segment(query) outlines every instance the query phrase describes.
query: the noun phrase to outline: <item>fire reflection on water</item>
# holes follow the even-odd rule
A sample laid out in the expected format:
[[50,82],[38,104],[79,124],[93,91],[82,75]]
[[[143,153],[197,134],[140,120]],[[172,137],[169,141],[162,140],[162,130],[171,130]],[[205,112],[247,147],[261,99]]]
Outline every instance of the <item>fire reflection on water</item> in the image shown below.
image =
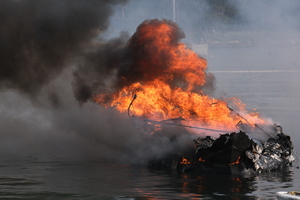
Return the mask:
[[[142,181],[142,182],[137,181],[138,186],[135,191],[138,193],[136,197],[142,197],[148,199],[165,199],[167,198],[174,199],[174,197],[181,199],[220,199],[253,200],[260,197],[260,192],[269,192],[270,188],[264,184],[269,184],[270,180],[274,186],[275,184],[282,185],[289,185],[293,180],[293,174],[291,170],[287,169],[279,173],[275,172],[263,173],[258,176],[244,177],[242,176],[206,174],[196,174],[192,173],[188,174],[175,174],[171,173],[167,174],[162,171],[145,171],[142,173],[147,173],[147,176],[152,176],[151,180],[154,181],[149,189],[148,186],[149,182]],[[270,192],[269,196],[264,193],[263,198],[271,199],[275,197]]]
[[253,177],[229,176],[219,175],[215,175],[209,174],[203,175],[185,174],[181,176],[182,181],[182,193],[187,194],[196,194],[203,197],[207,197],[215,199],[220,198],[227,198],[240,200],[241,199],[257,199],[255,192],[259,186],[256,186],[260,183],[262,183],[267,180],[278,183],[291,182],[293,178],[291,170],[288,170],[281,173],[275,172],[266,173],[261,176]]

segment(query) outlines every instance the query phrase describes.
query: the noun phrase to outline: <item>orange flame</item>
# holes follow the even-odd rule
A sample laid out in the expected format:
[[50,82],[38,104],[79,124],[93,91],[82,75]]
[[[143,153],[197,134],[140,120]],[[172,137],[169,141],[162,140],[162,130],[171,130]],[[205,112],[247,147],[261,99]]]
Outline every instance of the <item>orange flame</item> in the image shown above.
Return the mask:
[[186,165],[191,164],[191,163],[192,162],[188,161],[189,160],[183,157],[181,162],[179,163],[182,164]]
[[240,158],[242,157],[239,156],[236,161],[229,164],[230,165],[235,165],[240,163]]
[[[94,100],[98,103],[107,107],[113,107],[121,112],[127,112],[135,94],[137,97],[132,106],[131,115],[158,121],[181,117],[185,119],[182,124],[188,126],[202,127],[230,131],[236,130],[236,125],[240,120],[247,119],[247,123],[253,125],[267,123],[256,114],[258,113],[250,113],[245,110],[245,105],[237,98],[229,99],[242,115],[234,113],[229,109],[225,100],[215,99],[204,94],[201,90],[207,82],[207,77],[206,70],[207,64],[206,60],[200,57],[182,43],[176,40],[177,27],[164,21],[148,21],[139,26],[138,30],[133,36],[129,44],[130,46],[135,41],[134,45],[143,49],[138,51],[143,53],[141,58],[135,60],[134,66],[138,66],[143,75],[144,80],[136,82],[126,85],[118,91],[112,94],[100,94],[94,96]],[[126,81],[130,77],[121,77]]]

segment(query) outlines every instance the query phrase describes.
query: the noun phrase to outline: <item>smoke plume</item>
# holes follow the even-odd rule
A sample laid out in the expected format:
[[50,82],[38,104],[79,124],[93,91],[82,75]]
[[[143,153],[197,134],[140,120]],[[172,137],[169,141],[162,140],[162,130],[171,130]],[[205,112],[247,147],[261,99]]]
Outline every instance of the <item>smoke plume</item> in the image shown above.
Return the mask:
[[5,88],[14,89],[26,94],[34,96],[47,84],[56,77],[66,68],[76,61],[76,58],[90,45],[92,40],[99,32],[103,31],[108,27],[109,23],[108,19],[113,14],[112,4],[125,3],[127,0],[104,1],[106,0],[55,0],[51,1],[43,0],[2,0],[0,10],[0,87]]

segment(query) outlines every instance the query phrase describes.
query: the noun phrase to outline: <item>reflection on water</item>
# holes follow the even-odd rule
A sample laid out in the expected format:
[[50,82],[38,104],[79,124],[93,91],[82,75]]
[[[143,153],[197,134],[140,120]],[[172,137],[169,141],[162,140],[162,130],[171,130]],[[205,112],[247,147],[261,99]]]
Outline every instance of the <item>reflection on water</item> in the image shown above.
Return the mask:
[[[192,174],[171,175],[169,182],[170,186],[174,189],[173,193],[177,193],[177,197],[182,197],[190,198],[194,197],[196,199],[200,197],[203,199],[256,199],[260,196],[264,196],[265,198],[270,194],[265,194],[258,192],[256,195],[252,193],[255,191],[266,191],[270,192],[270,187],[265,188],[260,186],[272,181],[272,185],[279,184],[287,186],[290,185],[293,180],[293,174],[291,169],[286,169],[281,171],[276,171],[268,173],[264,173],[254,176],[245,177],[233,175],[209,174],[198,174],[190,173]],[[272,199],[275,193],[269,196]]]
[[158,171],[150,170],[144,166],[137,166],[113,164],[98,162],[24,162],[20,163],[12,163],[4,165],[0,165],[0,199],[106,199],[118,199],[122,200],[133,199],[194,199],[263,199],[274,198],[276,191],[292,187],[293,183],[293,174],[291,170],[259,174],[259,176],[246,177],[225,175],[203,174],[180,174],[167,171]]
[[193,175],[183,175],[184,186],[184,190],[181,192],[188,193],[201,194],[204,196],[217,198],[232,197],[236,197],[238,200],[238,197],[243,197],[247,194],[251,193],[255,189],[253,184],[254,178],[245,178],[232,176],[214,175],[198,175],[194,180]]

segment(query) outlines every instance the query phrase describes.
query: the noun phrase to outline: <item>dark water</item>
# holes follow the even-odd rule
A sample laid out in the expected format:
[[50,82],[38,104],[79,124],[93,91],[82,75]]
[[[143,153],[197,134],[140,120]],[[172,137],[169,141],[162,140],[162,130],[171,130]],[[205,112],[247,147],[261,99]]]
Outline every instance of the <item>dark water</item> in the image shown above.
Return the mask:
[[[38,162],[32,158],[27,161],[0,163],[0,199],[100,199],[118,199],[122,200],[145,199],[234,199],[276,199],[275,195],[277,191],[300,190],[300,172],[298,159],[289,170],[265,173],[250,177],[224,175],[194,174],[179,174],[163,171],[153,171],[144,166],[125,165],[101,162],[65,161],[50,161]],[[255,108],[264,116],[270,117],[277,123],[282,125],[285,133],[291,135],[295,148],[295,153],[299,152],[300,96],[300,71],[294,66],[274,66],[261,65],[254,63],[252,68],[250,62],[245,66],[234,62],[226,57],[225,61],[209,59],[209,69],[215,74],[217,82],[217,90],[215,95],[219,97],[238,97],[251,108]]]
[[245,177],[226,175],[183,174],[179,174],[162,171],[152,171],[143,166],[138,166],[111,164],[100,162],[18,162],[0,164],[1,171],[0,180],[0,199],[118,199],[122,200],[133,199],[275,199],[275,191],[286,190],[292,190],[299,189],[299,169],[293,168],[287,171],[266,173],[253,177]]

